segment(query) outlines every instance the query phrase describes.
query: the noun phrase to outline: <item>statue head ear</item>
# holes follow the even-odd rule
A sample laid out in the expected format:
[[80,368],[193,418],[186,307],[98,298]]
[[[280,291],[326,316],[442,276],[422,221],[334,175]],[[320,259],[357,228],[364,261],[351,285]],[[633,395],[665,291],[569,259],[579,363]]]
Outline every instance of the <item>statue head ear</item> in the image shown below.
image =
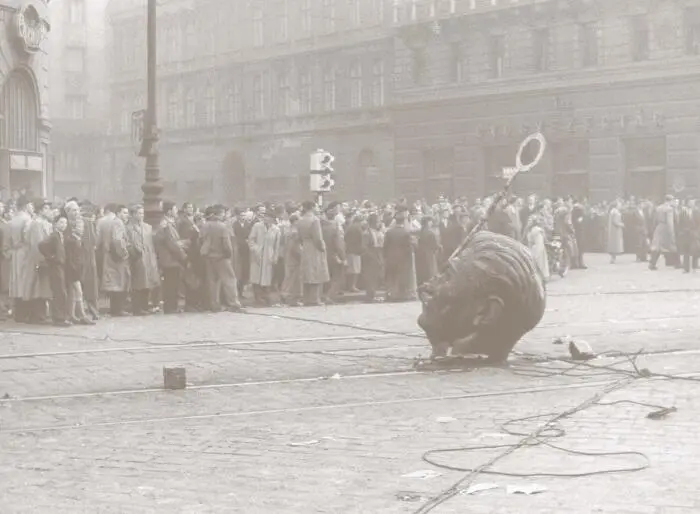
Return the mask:
[[491,326],[497,323],[501,323],[506,322],[501,319],[504,308],[504,301],[499,296],[491,295],[480,303],[474,322],[474,326]]

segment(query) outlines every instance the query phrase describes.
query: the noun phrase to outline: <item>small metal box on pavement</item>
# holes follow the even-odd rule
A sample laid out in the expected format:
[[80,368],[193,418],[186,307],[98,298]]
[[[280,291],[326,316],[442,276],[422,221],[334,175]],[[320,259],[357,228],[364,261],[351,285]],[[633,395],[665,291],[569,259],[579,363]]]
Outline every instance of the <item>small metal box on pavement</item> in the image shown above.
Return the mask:
[[171,390],[180,390],[186,388],[186,370],[184,367],[180,367],[170,368],[164,367],[163,370],[164,388]]

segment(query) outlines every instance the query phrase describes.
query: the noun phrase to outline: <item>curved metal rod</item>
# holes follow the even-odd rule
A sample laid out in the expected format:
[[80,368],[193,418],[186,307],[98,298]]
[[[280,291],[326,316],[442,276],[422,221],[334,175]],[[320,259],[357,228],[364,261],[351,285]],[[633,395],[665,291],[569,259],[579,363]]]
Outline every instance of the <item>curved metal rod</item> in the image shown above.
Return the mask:
[[[492,196],[492,202],[476,224],[470,231],[463,241],[452,254],[444,266],[442,271],[451,266],[451,262],[469,243],[473,239],[474,235],[482,229],[497,207],[501,200],[507,196],[512,183],[518,174],[532,170],[540,161],[543,157],[546,146],[546,140],[542,134],[538,132],[532,134],[524,139],[520,145],[516,154],[515,161],[515,167],[511,169],[512,173],[507,178],[502,190]],[[537,141],[540,147],[537,155],[533,161],[525,166],[522,162],[522,154],[527,145],[533,141]]]

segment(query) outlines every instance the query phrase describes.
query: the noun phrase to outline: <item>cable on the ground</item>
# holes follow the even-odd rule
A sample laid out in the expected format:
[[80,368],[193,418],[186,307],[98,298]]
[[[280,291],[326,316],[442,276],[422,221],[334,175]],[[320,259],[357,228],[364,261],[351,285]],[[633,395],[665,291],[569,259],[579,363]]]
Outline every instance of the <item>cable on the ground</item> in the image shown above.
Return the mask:
[[334,327],[343,328],[348,328],[361,331],[365,331],[373,333],[393,335],[408,337],[413,338],[425,339],[424,334],[413,332],[405,332],[383,329],[367,327],[357,325],[348,323],[335,322],[324,320],[307,318],[276,313],[275,314],[249,311],[245,311],[245,315],[258,316],[272,318],[276,318],[294,321],[313,323]]
[[[632,383],[641,378],[659,378],[700,382],[700,377],[686,377],[652,372],[646,368],[638,368],[636,359],[643,354],[641,350],[633,354],[625,354],[625,362],[631,365],[634,370],[625,370],[613,367],[622,362],[599,366],[586,361],[567,361],[560,359],[550,359],[575,364],[571,369],[581,366],[608,370],[628,375],[577,407],[560,414],[552,413],[525,417],[507,421],[500,426],[503,433],[524,438],[515,444],[493,445],[429,450],[423,454],[422,460],[436,467],[453,471],[469,473],[450,487],[415,511],[415,514],[426,514],[441,504],[460,493],[463,486],[468,485],[479,475],[486,474],[522,478],[543,477],[576,478],[616,473],[641,471],[649,467],[650,461],[644,453],[635,451],[607,452],[593,452],[570,449],[551,443],[550,440],[564,437],[567,432],[558,424],[562,420],[591,407],[629,404],[656,409],[646,416],[652,419],[661,419],[676,408],[629,400],[606,402],[599,401],[605,396]],[[636,457],[644,460],[643,465],[606,469],[577,473],[518,473],[490,469],[497,463],[517,450],[527,446],[544,446],[567,454],[590,457]],[[493,449],[506,450],[477,468],[465,468],[436,462],[430,457],[437,454],[480,451]],[[551,418],[534,431],[529,433],[513,430],[509,426],[545,417]]]
[[[543,437],[547,437],[547,431],[551,430],[551,426],[562,420],[586,409],[610,393],[626,386],[633,382],[634,378],[625,378],[612,384],[582,403],[568,410],[558,414],[550,414],[551,418],[543,425],[523,438],[517,443],[510,445],[498,445],[506,450],[494,457],[484,464],[476,468],[465,470],[468,474],[456,482],[451,486],[416,510],[414,514],[427,514],[446,501],[459,494],[464,486],[470,484],[476,476],[486,473],[496,464],[519,449],[532,444],[539,444]],[[464,449],[456,448],[444,450],[430,450],[423,455],[423,460],[436,465],[427,458],[431,454],[443,451],[464,451]]]

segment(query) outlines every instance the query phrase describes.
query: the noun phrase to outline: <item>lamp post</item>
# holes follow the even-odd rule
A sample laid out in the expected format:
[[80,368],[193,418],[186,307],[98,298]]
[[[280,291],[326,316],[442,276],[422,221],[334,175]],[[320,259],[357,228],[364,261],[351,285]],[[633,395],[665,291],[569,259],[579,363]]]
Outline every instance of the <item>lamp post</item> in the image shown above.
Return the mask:
[[142,186],[145,221],[155,227],[159,224],[162,217],[161,198],[163,187],[160,177],[159,152],[158,145],[159,137],[157,119],[156,66],[157,47],[156,0],[148,0],[147,15],[147,107],[142,154],[146,156],[145,169],[145,181]]

